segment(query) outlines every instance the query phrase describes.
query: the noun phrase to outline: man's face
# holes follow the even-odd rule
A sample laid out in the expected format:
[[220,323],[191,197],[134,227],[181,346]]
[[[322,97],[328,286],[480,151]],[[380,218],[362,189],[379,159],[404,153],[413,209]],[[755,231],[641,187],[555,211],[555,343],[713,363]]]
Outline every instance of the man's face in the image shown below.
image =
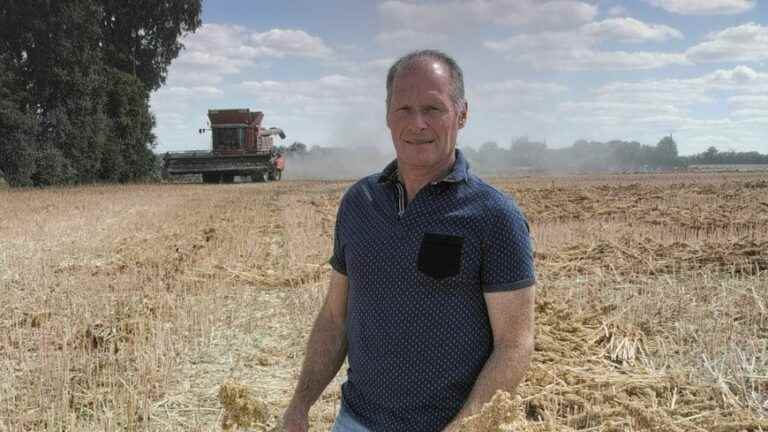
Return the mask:
[[441,62],[433,60],[422,60],[399,72],[394,80],[387,117],[387,124],[390,129],[399,164],[419,168],[430,168],[441,169],[453,158],[458,132],[466,122],[467,108],[465,102],[459,111],[451,97],[452,89],[449,69]]

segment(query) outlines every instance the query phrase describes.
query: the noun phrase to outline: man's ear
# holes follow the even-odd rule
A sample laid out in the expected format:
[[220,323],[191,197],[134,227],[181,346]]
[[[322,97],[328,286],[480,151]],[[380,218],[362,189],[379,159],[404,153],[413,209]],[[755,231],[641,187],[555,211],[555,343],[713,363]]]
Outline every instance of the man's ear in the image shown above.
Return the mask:
[[463,104],[463,109],[460,111],[459,116],[459,129],[463,128],[466,124],[468,119],[468,104],[465,100]]

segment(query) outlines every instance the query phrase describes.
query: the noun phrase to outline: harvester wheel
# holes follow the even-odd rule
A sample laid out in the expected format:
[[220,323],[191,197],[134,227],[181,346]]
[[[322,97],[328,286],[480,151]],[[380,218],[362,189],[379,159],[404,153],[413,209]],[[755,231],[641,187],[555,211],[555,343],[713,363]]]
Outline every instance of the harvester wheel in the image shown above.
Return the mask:
[[234,182],[234,178],[235,176],[231,174],[225,174],[221,176],[221,183],[228,183],[226,184],[232,183]]
[[203,173],[202,175],[203,183],[209,184],[214,183],[218,183],[220,178],[219,174],[213,173]]
[[255,182],[259,183],[266,182],[269,180],[269,176],[268,172],[264,171],[260,171],[255,173],[252,175],[252,180]]
[[169,174],[167,166],[164,163],[161,169],[161,179],[165,181],[167,181],[169,178]]

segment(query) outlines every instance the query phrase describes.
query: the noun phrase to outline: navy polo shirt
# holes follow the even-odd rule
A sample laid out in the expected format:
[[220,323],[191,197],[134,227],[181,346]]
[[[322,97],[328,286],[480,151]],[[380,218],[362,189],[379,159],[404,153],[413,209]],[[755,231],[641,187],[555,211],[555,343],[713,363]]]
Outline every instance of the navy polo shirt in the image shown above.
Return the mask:
[[533,257],[527,222],[514,201],[469,172],[468,165],[461,152],[456,149],[456,162],[451,172],[441,181],[426,185],[405,207],[394,160],[382,173],[364,178],[353,185],[343,196],[337,216],[332,267],[349,278],[346,328],[348,341],[348,378],[342,387],[343,404],[358,421],[373,431],[438,431],[443,429],[461,409],[493,348],[492,334],[483,293],[519,289],[531,286],[535,281]]

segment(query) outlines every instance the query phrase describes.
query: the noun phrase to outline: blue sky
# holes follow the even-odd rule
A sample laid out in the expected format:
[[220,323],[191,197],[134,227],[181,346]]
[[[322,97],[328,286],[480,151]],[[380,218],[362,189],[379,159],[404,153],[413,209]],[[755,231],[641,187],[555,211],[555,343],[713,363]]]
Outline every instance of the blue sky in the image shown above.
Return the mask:
[[201,29],[183,39],[186,47],[169,69],[166,85],[152,95],[152,108],[157,118],[158,152],[209,148],[209,136],[196,133],[205,125],[208,108],[248,108],[265,111],[265,125],[282,127],[288,135],[287,142],[300,141],[310,146],[373,146],[388,150],[391,146],[384,119],[385,79],[387,68],[398,56],[417,48],[440,48],[456,58],[464,70],[470,111],[468,123],[458,138],[461,146],[476,146],[491,140],[506,148],[517,136],[546,141],[551,148],[567,146],[580,138],[603,141],[621,139],[653,144],[671,132],[682,154],[700,153],[713,145],[723,150],[768,152],[768,0],[639,0],[631,1],[547,0],[402,0],[372,1],[351,0],[255,2],[242,0],[204,1]]

